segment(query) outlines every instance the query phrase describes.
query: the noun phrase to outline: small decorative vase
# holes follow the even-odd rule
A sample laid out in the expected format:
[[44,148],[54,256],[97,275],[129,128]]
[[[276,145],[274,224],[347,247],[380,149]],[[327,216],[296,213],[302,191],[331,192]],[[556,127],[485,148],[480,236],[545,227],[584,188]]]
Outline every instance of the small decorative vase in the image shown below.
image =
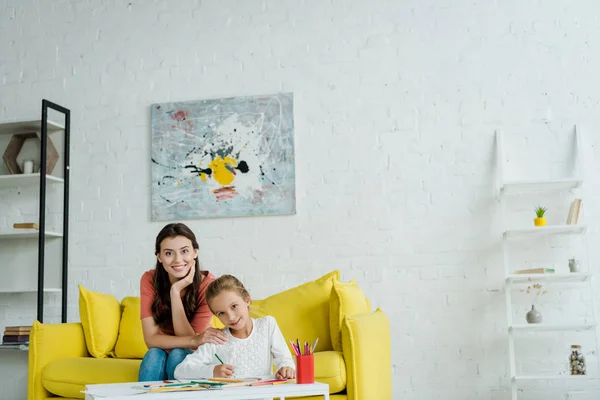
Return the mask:
[[580,271],[579,265],[579,261],[575,259],[569,259],[568,265],[569,265],[570,272],[575,273]]
[[546,218],[535,218],[534,221],[534,225],[537,226],[546,226]]
[[532,307],[530,311],[526,313],[526,319],[528,323],[541,323],[542,321],[542,316],[535,308],[533,304]]

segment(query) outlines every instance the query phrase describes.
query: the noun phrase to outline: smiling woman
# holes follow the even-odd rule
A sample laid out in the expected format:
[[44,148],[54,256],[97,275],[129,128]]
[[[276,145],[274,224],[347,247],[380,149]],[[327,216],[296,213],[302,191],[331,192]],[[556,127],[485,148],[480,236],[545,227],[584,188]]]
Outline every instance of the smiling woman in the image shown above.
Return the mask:
[[144,273],[140,281],[141,316],[144,339],[149,349],[141,363],[138,381],[154,381],[174,378],[175,367],[194,349],[205,343],[223,344],[227,339],[226,334],[209,326],[211,315],[205,296],[206,288],[216,278],[209,272],[200,270],[198,258],[199,247],[195,235],[186,225],[179,223],[165,225],[157,236],[155,244],[155,253],[157,260],[155,269]]

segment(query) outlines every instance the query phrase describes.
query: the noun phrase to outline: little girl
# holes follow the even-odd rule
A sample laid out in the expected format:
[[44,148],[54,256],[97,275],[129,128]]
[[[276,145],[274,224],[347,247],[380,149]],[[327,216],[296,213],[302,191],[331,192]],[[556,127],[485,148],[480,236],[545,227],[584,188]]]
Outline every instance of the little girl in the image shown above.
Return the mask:
[[224,325],[228,340],[223,344],[206,343],[201,346],[193,353],[189,355],[175,368],[175,379],[186,380],[215,377],[224,378],[272,377],[272,365],[276,366],[276,379],[295,379],[295,365],[284,339],[275,319],[271,316],[255,319],[249,317],[250,295],[241,282],[236,278],[230,275],[223,275],[209,284],[206,290],[206,300],[211,311]]

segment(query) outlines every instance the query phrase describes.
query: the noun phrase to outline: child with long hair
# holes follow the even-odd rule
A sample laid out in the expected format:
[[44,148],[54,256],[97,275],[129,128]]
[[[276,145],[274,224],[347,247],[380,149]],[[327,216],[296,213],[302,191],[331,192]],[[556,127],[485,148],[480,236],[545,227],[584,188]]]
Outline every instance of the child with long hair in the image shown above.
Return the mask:
[[249,308],[251,301],[250,295],[242,283],[232,275],[223,275],[209,284],[206,291],[206,299],[211,311],[225,326],[224,331],[229,339],[224,343],[207,343],[201,346],[193,353],[187,356],[175,369],[175,379],[194,379],[216,377],[224,378],[265,377],[271,377],[273,364],[275,365],[275,377],[279,379],[295,379],[295,366],[284,338],[274,317],[270,316],[254,319],[249,316]]
[[209,327],[212,316],[206,300],[205,292],[208,286],[215,278],[210,272],[200,270],[198,255],[199,246],[194,234],[185,224],[173,223],[165,226],[156,237],[155,246],[155,253],[157,260],[155,269],[144,273],[140,282],[141,323],[145,342],[149,349],[141,363],[138,377],[138,381],[157,381],[167,379],[174,379],[174,369],[192,350],[205,343],[223,344],[228,339],[222,331]]

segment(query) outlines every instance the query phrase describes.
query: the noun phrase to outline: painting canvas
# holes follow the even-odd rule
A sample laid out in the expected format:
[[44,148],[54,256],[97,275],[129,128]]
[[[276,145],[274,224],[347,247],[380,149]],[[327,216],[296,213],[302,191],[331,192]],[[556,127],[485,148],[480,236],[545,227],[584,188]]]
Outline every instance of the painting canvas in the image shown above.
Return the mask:
[[187,102],[152,104],[152,220],[172,220],[242,216],[295,214],[295,173],[294,148],[293,93],[278,94],[212,99]]

